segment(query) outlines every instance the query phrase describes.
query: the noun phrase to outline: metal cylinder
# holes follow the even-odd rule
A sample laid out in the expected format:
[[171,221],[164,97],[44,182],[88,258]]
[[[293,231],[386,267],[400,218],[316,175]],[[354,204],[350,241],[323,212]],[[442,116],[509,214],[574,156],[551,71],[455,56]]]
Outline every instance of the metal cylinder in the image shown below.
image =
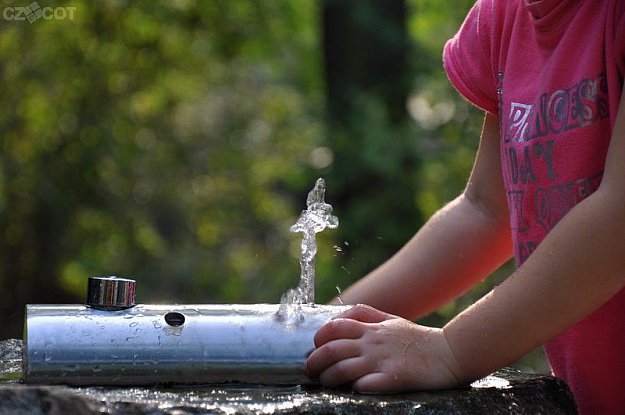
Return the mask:
[[313,336],[326,321],[348,308],[340,306],[302,305],[290,318],[278,317],[279,304],[253,304],[247,305],[138,305],[132,308],[114,311],[100,310],[80,305],[28,305],[26,311],[23,371],[24,381],[30,383],[60,383],[74,385],[122,385],[189,384],[233,382],[275,384],[304,384],[315,383],[305,374],[305,362],[309,353],[314,349]]
[[131,279],[119,278],[112,276],[107,277],[89,277],[87,291],[87,304],[94,308],[106,310],[119,310],[135,306],[135,299],[136,281]]

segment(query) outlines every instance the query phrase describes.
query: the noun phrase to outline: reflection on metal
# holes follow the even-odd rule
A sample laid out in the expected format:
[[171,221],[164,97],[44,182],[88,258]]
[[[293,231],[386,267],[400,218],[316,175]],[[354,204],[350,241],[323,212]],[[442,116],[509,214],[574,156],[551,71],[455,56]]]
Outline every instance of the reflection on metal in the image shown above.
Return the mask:
[[130,279],[118,278],[114,276],[108,277],[91,277],[88,279],[87,298],[87,304],[94,308],[106,310],[119,310],[135,306],[135,297],[136,281]]
[[80,305],[27,305],[24,345],[24,381],[31,383],[61,383],[75,385],[116,385],[187,384],[233,382],[276,384],[305,384],[314,382],[305,373],[306,356],[314,349],[313,336],[326,321],[348,308],[342,306],[300,305],[304,319],[293,321],[276,318],[279,304],[254,304],[250,305],[138,305],[124,310],[102,310]]

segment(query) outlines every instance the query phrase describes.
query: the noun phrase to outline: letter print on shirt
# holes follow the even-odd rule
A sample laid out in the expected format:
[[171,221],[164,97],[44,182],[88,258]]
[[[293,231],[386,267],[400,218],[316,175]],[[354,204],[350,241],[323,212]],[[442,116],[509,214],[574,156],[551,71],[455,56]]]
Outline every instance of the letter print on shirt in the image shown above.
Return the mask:
[[[501,147],[502,167],[507,197],[516,258],[519,265],[529,256],[547,234],[570,209],[597,189],[601,181],[606,150],[604,146],[598,145],[592,141],[604,127],[594,125],[602,121],[609,121],[606,75],[602,73],[594,77],[581,79],[568,88],[560,88],[520,99],[516,97],[507,97],[504,90],[504,74],[500,73],[498,91],[502,138]],[[598,128],[591,131],[585,128]]]

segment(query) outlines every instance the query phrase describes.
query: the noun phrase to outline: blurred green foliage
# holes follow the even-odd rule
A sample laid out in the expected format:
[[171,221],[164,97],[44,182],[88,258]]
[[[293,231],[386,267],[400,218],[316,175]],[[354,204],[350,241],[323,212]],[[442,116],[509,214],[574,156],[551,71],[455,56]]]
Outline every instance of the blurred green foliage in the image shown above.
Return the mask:
[[[353,98],[358,114],[349,130],[333,131],[326,124],[321,12],[324,3],[306,0],[280,1],[231,0],[101,1],[74,0],[63,2],[39,1],[42,6],[75,8],[72,20],[0,21],[0,295],[4,316],[4,335],[16,336],[15,310],[30,302],[81,302],[88,275],[116,275],[139,280],[139,302],[278,302],[281,293],[298,283],[300,235],[289,234],[289,228],[305,205],[305,195],[320,175],[328,178],[326,198],[342,223],[338,230],[321,233],[317,264],[319,301],[326,301],[399,248],[426,218],[463,188],[472,163],[481,124],[481,114],[457,96],[446,80],[440,58],[443,44],[457,29],[473,0],[406,0],[408,16],[404,30],[408,37],[406,112],[411,116],[398,123],[379,101],[357,90]],[[442,324],[501,280],[500,275],[426,319],[425,323]],[[537,354],[520,364],[543,369],[545,364]],[[398,187],[372,186],[371,173]],[[354,191],[349,205],[340,202],[346,191]],[[24,6],[28,2],[4,1],[1,6]]]
[[[88,275],[114,274],[137,277],[141,281],[140,300],[226,302],[277,301],[279,291],[295,281],[297,262],[290,261],[298,241],[287,233],[301,203],[293,193],[308,185],[302,177],[308,154],[321,141],[321,95],[314,2],[260,2],[248,1],[104,2],[74,1],[64,4],[76,7],[74,20],[3,23],[1,41],[3,95],[0,125],[2,140],[2,264],[19,260],[2,278],[40,274],[59,281],[69,291],[81,296]],[[38,246],[44,237],[46,247]]]

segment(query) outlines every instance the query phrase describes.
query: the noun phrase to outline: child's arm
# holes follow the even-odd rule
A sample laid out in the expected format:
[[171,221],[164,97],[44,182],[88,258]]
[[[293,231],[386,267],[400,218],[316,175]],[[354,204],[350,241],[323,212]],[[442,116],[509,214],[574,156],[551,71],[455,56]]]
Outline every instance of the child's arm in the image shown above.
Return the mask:
[[[572,209],[553,229],[522,267],[489,294],[447,324],[442,330],[423,327],[370,308],[358,307],[345,313],[342,318],[331,321],[319,330],[315,338],[316,349],[309,358],[307,368],[312,375],[319,375],[321,383],[328,386],[349,383],[357,391],[392,391],[451,387],[482,376],[511,362],[581,319],[605,303],[625,285],[625,162],[625,103],[619,110],[613,132],[603,179],[599,189]],[[483,176],[477,175],[475,181],[486,180]],[[625,102],[625,91],[620,102]]]
[[[510,257],[512,251],[508,223],[508,215],[500,168],[498,118],[493,115],[486,115],[478,154],[471,177],[463,194],[435,214],[402,249],[389,260],[341,294],[341,302],[348,304],[364,303],[408,319],[415,319],[432,311],[459,296],[498,267]],[[486,183],[478,183],[481,179]]]
[[624,87],[608,153],[603,179],[598,190],[576,206],[558,223],[524,264],[502,284],[473,306],[448,323],[444,330],[450,346],[461,367],[459,375],[462,379],[476,378],[509,363],[583,318],[606,302],[625,285],[625,155],[625,91]]

